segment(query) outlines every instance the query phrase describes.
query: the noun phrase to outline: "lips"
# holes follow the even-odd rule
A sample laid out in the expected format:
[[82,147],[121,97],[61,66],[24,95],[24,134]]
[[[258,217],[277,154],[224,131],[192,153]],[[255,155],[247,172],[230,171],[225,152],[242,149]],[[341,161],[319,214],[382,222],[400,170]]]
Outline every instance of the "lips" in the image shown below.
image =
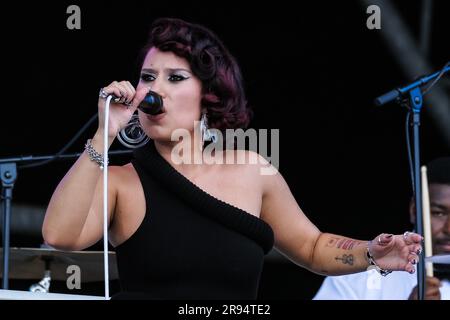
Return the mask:
[[450,253],[450,241],[437,241],[435,244],[436,250],[439,251],[443,252]]
[[147,118],[152,121],[158,121],[162,119],[166,114],[165,112],[157,115],[147,115]]

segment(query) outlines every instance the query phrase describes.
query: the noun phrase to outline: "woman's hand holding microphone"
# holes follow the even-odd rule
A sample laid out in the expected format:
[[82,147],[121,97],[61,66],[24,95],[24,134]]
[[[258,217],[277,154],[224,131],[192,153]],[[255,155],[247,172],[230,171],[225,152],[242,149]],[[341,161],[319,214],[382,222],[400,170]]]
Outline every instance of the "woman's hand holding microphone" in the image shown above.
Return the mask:
[[143,87],[136,91],[129,81],[123,81],[119,82],[115,81],[100,90],[98,105],[98,110],[99,126],[92,142],[94,146],[101,142],[104,132],[106,99],[108,95],[113,95],[113,97],[110,104],[108,130],[109,144],[111,145],[118,134],[128,123],[141,102],[145,97],[149,90],[149,88]]

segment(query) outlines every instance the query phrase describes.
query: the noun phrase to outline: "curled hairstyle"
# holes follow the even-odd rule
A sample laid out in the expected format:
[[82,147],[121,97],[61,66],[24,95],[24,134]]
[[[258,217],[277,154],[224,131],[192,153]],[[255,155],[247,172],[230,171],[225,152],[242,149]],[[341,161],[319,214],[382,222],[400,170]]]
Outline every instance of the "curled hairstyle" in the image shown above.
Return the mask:
[[246,128],[250,121],[252,114],[246,100],[241,72],[236,60],[213,32],[202,26],[171,18],[159,18],[152,25],[149,39],[142,52],[141,62],[152,46],[164,52],[169,51],[180,57],[185,58],[188,62],[194,75],[200,79],[203,88],[201,106],[206,109],[209,127],[221,130],[229,129]]

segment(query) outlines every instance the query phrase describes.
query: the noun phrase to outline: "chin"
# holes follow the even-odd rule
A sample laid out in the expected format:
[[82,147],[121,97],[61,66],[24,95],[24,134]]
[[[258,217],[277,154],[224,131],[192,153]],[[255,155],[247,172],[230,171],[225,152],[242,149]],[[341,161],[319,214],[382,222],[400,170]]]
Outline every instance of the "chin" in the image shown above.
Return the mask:
[[166,128],[160,127],[155,127],[155,126],[145,131],[147,135],[147,136],[153,140],[158,141],[170,140],[171,136],[170,132]]
[[148,135],[152,141],[163,144],[170,144],[177,143],[177,141],[172,141],[170,135],[158,134],[156,134],[152,135]]

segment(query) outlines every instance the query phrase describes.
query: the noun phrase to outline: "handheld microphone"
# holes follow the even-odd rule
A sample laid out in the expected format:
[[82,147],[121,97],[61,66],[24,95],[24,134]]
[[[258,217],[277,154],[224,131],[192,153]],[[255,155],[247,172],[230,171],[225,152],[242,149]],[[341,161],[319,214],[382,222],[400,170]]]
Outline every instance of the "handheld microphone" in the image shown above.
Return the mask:
[[[157,115],[164,112],[163,101],[162,97],[154,91],[149,91],[144,98],[139,104],[138,109],[147,114],[153,115]],[[121,97],[117,97],[116,95],[112,94],[112,100],[116,103],[120,103]],[[108,94],[101,89],[100,93],[100,97],[107,99]],[[131,103],[128,104],[123,102],[121,103],[130,107]]]
[[151,91],[149,91],[145,97],[141,102],[138,107],[138,109],[147,114],[154,115],[156,115],[164,112],[163,100],[161,96],[155,92]]
[[[129,148],[136,148],[140,147],[144,145],[149,141],[149,137],[145,133],[142,128],[139,122],[139,118],[137,114],[134,114],[125,128],[120,131],[117,137],[120,143],[125,146]],[[152,115],[156,115],[160,114],[164,112],[163,100],[160,95],[153,91],[149,91],[139,105],[138,109],[147,114]]]

